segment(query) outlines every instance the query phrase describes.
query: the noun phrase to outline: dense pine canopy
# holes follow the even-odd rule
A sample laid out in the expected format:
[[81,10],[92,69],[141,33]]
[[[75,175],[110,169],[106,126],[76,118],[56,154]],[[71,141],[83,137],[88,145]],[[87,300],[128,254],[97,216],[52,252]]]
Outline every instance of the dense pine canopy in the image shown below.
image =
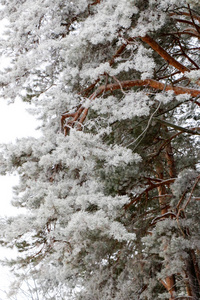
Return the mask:
[[17,247],[19,254],[17,260],[10,262],[16,275],[16,281],[11,288],[10,297],[17,293],[24,279],[36,282],[31,294],[34,299],[64,299],[105,300],[200,299],[200,192],[200,149],[199,145],[200,125],[200,6],[198,0],[95,0],[34,0],[1,0],[1,18],[9,20],[9,24],[0,44],[1,54],[10,57],[10,66],[0,74],[1,96],[13,102],[17,96],[30,103],[33,113],[42,121],[40,138],[23,138],[14,144],[2,145],[0,156],[0,174],[17,172],[21,180],[15,190],[14,206],[24,208],[26,213],[7,219],[0,219],[0,242],[5,247]]

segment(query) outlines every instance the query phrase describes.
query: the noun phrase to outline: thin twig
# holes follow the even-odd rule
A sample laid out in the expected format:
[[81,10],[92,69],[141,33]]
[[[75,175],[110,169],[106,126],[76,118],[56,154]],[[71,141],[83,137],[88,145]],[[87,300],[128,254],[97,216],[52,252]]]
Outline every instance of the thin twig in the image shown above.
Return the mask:
[[200,176],[198,176],[194,184],[189,197],[186,203],[187,204],[185,204],[183,209],[185,209],[191,200],[192,196],[193,193],[195,188],[196,188],[196,186],[200,180]]

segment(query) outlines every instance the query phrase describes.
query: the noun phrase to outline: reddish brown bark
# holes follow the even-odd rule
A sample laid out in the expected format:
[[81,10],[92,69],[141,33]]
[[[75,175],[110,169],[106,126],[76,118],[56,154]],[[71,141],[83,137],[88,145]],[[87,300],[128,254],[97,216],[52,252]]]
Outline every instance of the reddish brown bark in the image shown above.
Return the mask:
[[[169,292],[170,296],[169,300],[174,300],[176,296],[176,286],[175,277],[173,274],[170,276],[166,277],[164,281],[161,282],[165,284],[163,284],[167,290]],[[167,213],[168,211],[167,201],[166,197],[162,197],[165,195],[166,195],[166,188],[163,184],[163,186],[160,186],[157,188],[158,190],[160,207],[161,207],[161,214],[163,215]],[[163,180],[164,178],[164,171],[163,164],[160,160],[156,165],[156,170],[157,176],[158,178]],[[167,250],[168,246],[166,243],[164,251],[165,250]],[[168,265],[165,267],[168,268]],[[164,209],[162,208],[163,206],[164,208]]]
[[[166,85],[158,81],[151,79],[147,79],[143,80],[137,79],[139,80],[131,80],[123,81],[115,83],[99,86],[96,90],[89,98],[91,101],[102,94],[104,92],[110,91],[111,92],[115,90],[124,89],[129,89],[136,86],[146,86],[159,90],[167,90],[165,91],[172,90],[176,95],[183,94],[189,94],[193,97],[196,97],[200,95],[200,90],[183,87],[178,86]],[[80,130],[82,126],[81,124],[82,124],[86,117],[88,112],[88,108],[85,108],[83,104],[81,107],[79,107],[75,113],[68,114],[68,113],[63,114],[61,118],[61,129],[65,132],[65,136],[68,132],[70,127],[74,127],[77,122],[78,126],[78,130]],[[71,119],[66,122],[66,121],[69,117]],[[199,104],[200,103],[196,102],[195,103],[199,105]]]
[[[120,56],[123,52],[129,43],[133,41],[133,38],[128,38],[130,39],[127,39],[126,43],[123,43],[117,50],[110,60],[108,61],[110,66],[112,66],[114,63],[116,58]],[[100,76],[96,81],[83,91],[81,93],[82,95],[87,96],[88,96],[89,93],[93,90],[96,85],[100,80]]]
[[100,95],[105,91],[112,91],[117,90],[122,88],[124,89],[128,89],[132,87],[139,86],[148,86],[158,90],[163,90],[165,89],[166,91],[171,90],[177,95],[184,94],[189,94],[193,97],[198,97],[196,96],[200,95],[200,90],[179,86],[175,86],[169,85],[165,86],[165,84],[155,80],[151,79],[139,80],[141,79],[122,81],[118,83],[103,85],[97,88],[97,89],[94,94],[93,92],[93,97],[96,97]]
[[164,60],[177,69],[183,73],[187,71],[191,71],[189,69],[180,63],[176,60],[170,55],[153,39],[148,35],[144,36],[146,37],[141,37],[141,40],[148,44],[151,48],[157,52]]

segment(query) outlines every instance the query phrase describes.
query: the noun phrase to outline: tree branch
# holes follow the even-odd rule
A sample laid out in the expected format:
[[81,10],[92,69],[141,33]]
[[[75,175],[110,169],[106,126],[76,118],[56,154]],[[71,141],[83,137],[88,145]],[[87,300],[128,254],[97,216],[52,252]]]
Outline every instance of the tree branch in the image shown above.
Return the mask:
[[171,65],[183,73],[187,71],[191,71],[189,69],[180,63],[176,60],[170,55],[154,40],[148,35],[144,36],[146,37],[141,37],[141,40],[148,44],[151,48],[157,52],[167,63]]
[[158,118],[153,118],[155,119],[159,122],[167,126],[168,127],[170,127],[182,132],[184,132],[195,135],[200,135],[200,132],[197,132],[196,129],[200,130],[200,127],[196,127],[193,129],[189,129],[176,125],[160,119]]
[[[178,16],[176,15],[181,16],[179,15],[184,16],[190,16],[190,13],[185,12],[177,13],[173,12],[175,13],[170,13],[170,16],[176,16],[174,15]],[[197,20],[198,20],[199,24],[200,22],[200,16],[194,15],[193,13],[193,18]]]
[[171,179],[164,180],[161,182],[156,183],[152,183],[145,189],[144,189],[142,193],[141,193],[137,196],[132,199],[129,203],[124,206],[125,211],[127,209],[133,204],[140,200],[142,196],[143,195],[154,189],[164,185],[168,185],[174,182],[175,180],[175,178],[169,178]]
[[[183,94],[189,94],[193,97],[196,97],[200,95],[200,90],[178,86],[166,85],[158,81],[151,79],[147,79],[143,80],[137,79],[139,80],[132,80],[122,81],[118,83],[107,84],[105,85],[99,86],[96,90],[89,98],[91,101],[105,92],[110,91],[126,89],[129,89],[136,86],[144,86],[153,88],[159,90],[166,90],[164,91],[173,90],[176,95]],[[87,115],[88,111],[83,104],[80,108],[80,105],[78,109],[75,113],[71,113],[69,114],[67,113],[62,115],[61,120],[61,129],[65,131],[65,135],[68,134],[68,129],[71,125],[72,128],[78,120],[79,124],[78,130],[80,130],[80,126],[83,122]],[[178,130],[182,129],[181,131],[199,135],[199,133],[186,129],[180,127]],[[70,117],[74,118],[69,121],[64,124],[66,119]],[[199,102],[195,102],[196,104],[200,106]],[[175,127],[176,125],[171,124]]]
[[[133,41],[135,39],[131,38],[128,38],[130,39],[127,39],[126,43],[123,43],[117,50],[110,60],[108,61],[110,66],[112,66],[114,63],[116,58],[120,56],[123,52],[129,43]],[[100,80],[100,78],[97,78],[97,80],[87,88],[83,91],[80,93],[83,95],[88,96],[89,92],[92,91],[92,90]]]
[[188,5],[189,12],[192,22],[192,23],[196,29],[199,34],[200,34],[200,27],[195,23],[193,15],[189,4]]
[[193,97],[196,97],[200,95],[200,90],[189,88],[178,86],[166,85],[158,81],[151,79],[139,80],[141,79],[135,80],[133,80],[121,81],[120,84],[114,83],[116,84],[108,84],[107,86],[103,85],[97,88],[96,93],[95,91],[96,95],[97,96],[101,95],[104,91],[112,91],[117,90],[123,88],[130,88],[136,86],[148,86],[154,88],[158,90],[163,90],[165,89],[166,91],[171,90],[177,95],[184,94],[189,94]]

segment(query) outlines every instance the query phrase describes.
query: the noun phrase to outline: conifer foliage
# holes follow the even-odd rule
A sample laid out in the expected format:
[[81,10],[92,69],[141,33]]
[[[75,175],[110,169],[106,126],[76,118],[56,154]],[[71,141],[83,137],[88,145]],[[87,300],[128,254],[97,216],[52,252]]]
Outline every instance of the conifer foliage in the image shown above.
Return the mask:
[[10,295],[17,292],[23,278],[34,280],[37,293],[41,299],[66,299],[105,300],[200,299],[200,192],[199,138],[200,132],[200,6],[198,0],[95,0],[12,0],[1,0],[1,18],[9,19],[9,24],[1,42],[1,53],[11,57],[10,66],[0,75],[1,96],[13,100],[18,96],[34,105],[33,113],[42,121],[40,138],[24,138],[13,144],[3,145],[0,158],[0,174],[17,172],[21,180],[15,190],[14,206],[24,208],[26,213],[0,221],[0,241],[4,247],[17,247],[20,256],[11,263],[17,276]]

